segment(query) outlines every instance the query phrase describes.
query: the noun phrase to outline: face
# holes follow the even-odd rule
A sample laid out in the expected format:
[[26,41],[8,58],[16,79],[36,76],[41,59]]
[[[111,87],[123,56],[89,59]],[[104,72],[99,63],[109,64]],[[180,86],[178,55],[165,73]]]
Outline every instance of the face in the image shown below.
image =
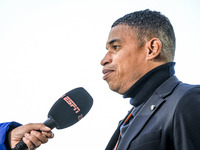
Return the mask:
[[118,25],[114,27],[113,27],[110,32],[107,43],[106,44],[107,52],[104,58],[102,59],[101,64],[103,67],[103,71],[102,71],[104,75],[103,78],[108,84],[111,90],[112,90],[119,93],[119,94],[123,94],[139,79],[147,72],[146,69],[146,55],[147,51],[145,47],[145,46],[139,48],[137,45],[137,42],[135,38],[134,39],[134,34],[133,29],[126,25]]

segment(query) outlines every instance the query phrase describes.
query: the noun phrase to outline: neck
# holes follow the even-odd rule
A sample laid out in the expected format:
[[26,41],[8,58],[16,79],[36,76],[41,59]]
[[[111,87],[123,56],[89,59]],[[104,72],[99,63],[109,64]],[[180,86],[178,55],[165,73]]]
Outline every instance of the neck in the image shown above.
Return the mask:
[[167,79],[175,74],[174,67],[175,63],[174,62],[170,62],[163,65],[161,65],[153,69],[146,74],[135,83],[123,96],[125,98],[131,98],[130,103],[136,107],[140,105],[147,100],[151,96],[158,86],[159,86]]

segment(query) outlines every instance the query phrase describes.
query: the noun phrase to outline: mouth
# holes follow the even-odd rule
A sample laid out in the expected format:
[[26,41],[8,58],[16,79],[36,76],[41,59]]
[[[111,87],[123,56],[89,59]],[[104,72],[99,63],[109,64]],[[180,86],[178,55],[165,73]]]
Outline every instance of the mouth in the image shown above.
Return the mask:
[[103,79],[104,80],[106,80],[110,74],[114,72],[114,70],[107,69],[103,69],[102,73],[104,74]]

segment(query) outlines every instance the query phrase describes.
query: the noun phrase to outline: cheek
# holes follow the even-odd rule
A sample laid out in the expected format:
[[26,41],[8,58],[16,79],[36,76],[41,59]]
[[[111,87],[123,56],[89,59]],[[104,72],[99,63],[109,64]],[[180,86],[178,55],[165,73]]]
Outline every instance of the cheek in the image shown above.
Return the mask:
[[124,70],[124,66],[127,65],[126,62],[127,64],[126,59],[126,58],[121,55],[120,55],[116,56],[116,57],[114,61],[114,65],[115,63],[117,70],[116,68],[117,74],[117,75],[121,74]]
[[124,80],[134,80],[140,76],[141,71],[143,67],[142,66],[142,62],[139,57],[134,57],[133,54],[128,54],[130,55],[126,55],[126,57],[125,57],[120,61],[121,63],[119,70],[121,74],[122,77],[123,75]]
[[[114,57],[113,62],[115,65],[117,69],[116,70],[116,76],[117,74],[119,78],[120,78],[124,77],[123,78],[127,76],[130,76],[130,73],[136,70],[140,63],[139,56],[138,58],[136,54],[133,54],[133,51],[128,52],[127,51],[129,50],[124,50],[122,51],[121,51],[116,55]],[[128,53],[124,53],[124,51],[125,51]]]
[[121,66],[125,72],[125,70],[128,70],[130,71],[130,68],[131,70],[135,68],[132,66],[135,66],[136,61],[137,63],[137,58],[134,58],[132,54],[128,54],[123,57],[121,57],[120,62]]
[[128,62],[126,58],[122,58],[120,59],[119,60],[117,64],[116,63],[117,71],[116,69],[116,74],[118,78],[118,80],[124,80],[124,79],[129,73],[132,69],[131,63],[129,60]]

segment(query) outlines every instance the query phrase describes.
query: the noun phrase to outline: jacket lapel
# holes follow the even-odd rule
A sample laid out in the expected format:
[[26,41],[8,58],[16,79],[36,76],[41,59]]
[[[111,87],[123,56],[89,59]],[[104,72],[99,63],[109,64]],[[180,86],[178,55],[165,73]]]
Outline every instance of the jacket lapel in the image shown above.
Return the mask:
[[[159,97],[155,95],[156,96],[152,96],[141,109],[135,117],[133,121],[130,125],[121,141],[118,147],[118,150],[124,150],[128,147],[131,140],[135,138],[145,125],[149,119],[153,114],[165,100],[159,100],[158,102]],[[154,105],[154,107],[151,111],[151,106]]]
[[120,133],[120,128],[121,126],[128,116],[133,109],[133,107],[128,113],[124,119],[120,121],[120,122],[117,128],[111,138],[105,150],[112,150],[115,146],[118,140]]
[[165,101],[164,99],[166,96],[171,94],[173,90],[180,82],[175,76],[174,76],[170,78],[159,87],[154,93],[147,101],[135,117],[133,121],[130,125],[120,143],[119,142],[118,150],[126,150],[128,147],[132,139],[133,140],[137,136],[146,124],[151,117],[159,108]]

